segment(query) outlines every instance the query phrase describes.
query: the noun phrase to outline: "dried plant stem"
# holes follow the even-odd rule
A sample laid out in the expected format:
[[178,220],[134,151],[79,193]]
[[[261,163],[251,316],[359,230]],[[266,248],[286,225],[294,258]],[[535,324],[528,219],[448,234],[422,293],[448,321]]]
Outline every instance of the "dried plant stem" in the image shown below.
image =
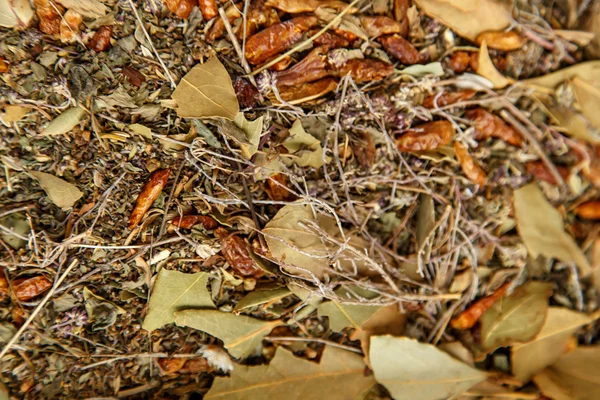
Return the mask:
[[356,348],[327,340],[315,338],[291,337],[275,337],[265,336],[264,339],[271,341],[286,341],[309,342],[315,342],[324,344],[328,345],[353,352],[362,355],[362,351]]

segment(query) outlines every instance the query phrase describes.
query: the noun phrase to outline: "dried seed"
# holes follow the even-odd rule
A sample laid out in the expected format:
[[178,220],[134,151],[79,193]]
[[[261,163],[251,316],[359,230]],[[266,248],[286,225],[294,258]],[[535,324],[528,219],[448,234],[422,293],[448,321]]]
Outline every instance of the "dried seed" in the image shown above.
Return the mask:
[[522,137],[515,129],[508,125],[499,117],[482,108],[477,108],[465,111],[465,116],[473,121],[476,130],[474,138],[477,140],[483,140],[492,137],[502,140],[511,145],[518,147],[522,147]]
[[249,108],[253,108],[259,105],[260,99],[260,95],[258,89],[251,83],[246,79],[241,77],[238,77],[234,80],[233,85],[239,104],[242,109]]
[[139,195],[129,221],[128,227],[131,229],[135,228],[160,194],[167,183],[170,173],[170,169],[160,169],[153,172]]
[[453,328],[461,330],[469,329],[473,327],[484,313],[494,305],[494,303],[501,299],[507,291],[510,284],[506,283],[498,289],[491,295],[477,301],[472,304],[465,310],[457,316],[452,319],[450,324]]
[[424,63],[425,61],[424,57],[419,52],[412,44],[398,34],[391,35],[378,38],[378,40],[387,52],[402,63],[406,65],[410,65]]
[[278,173],[277,174],[271,175],[267,181],[268,190],[267,193],[270,198],[275,201],[293,201],[296,197],[286,189],[288,182],[287,178],[284,174]]
[[142,73],[132,67],[126,66],[122,68],[122,74],[126,77],[127,77],[130,83],[135,86],[139,88],[146,79],[144,75]]
[[487,31],[479,34],[476,39],[476,41],[480,46],[485,41],[488,47],[489,48],[504,51],[511,51],[520,49],[526,42],[526,39],[520,36],[517,32],[513,31],[506,32],[504,31]]
[[461,51],[457,51],[452,54],[448,60],[448,66],[455,74],[460,74],[466,71],[470,64],[471,56],[468,52]]
[[247,40],[245,54],[248,62],[254,65],[262,63],[271,57],[285,50],[302,38],[302,34],[317,24],[318,20],[313,16],[303,16],[294,18],[285,22],[273,25],[252,36]]
[[453,146],[455,151],[456,157],[458,161],[461,166],[463,172],[468,179],[477,184],[481,186],[485,185],[487,180],[486,174],[473,158],[469,152],[467,148],[458,142],[454,142]]
[[379,60],[371,59],[352,59],[347,61],[344,65],[333,71],[332,71],[331,75],[339,77],[343,77],[349,74],[355,82],[360,83],[375,81],[383,79],[393,73],[394,69],[393,65],[387,63]]
[[600,220],[600,201],[591,201],[582,204],[576,207],[574,211],[577,216],[583,219]]
[[[553,185],[558,185],[558,182],[545,163],[541,161],[532,161],[525,164],[526,171],[536,179],[545,181]],[[557,169],[562,178],[566,180],[569,175],[569,171],[567,168],[560,166],[556,166]]]
[[110,40],[112,33],[112,26],[105,25],[100,27],[96,32],[92,38],[89,44],[89,48],[93,50],[98,53],[107,50],[111,45]]
[[180,18],[187,19],[192,11],[197,2],[196,0],[164,0],[165,5],[171,12],[175,14]]
[[449,121],[435,121],[426,123],[410,129],[399,138],[397,138],[395,142],[399,150],[405,152],[415,152],[432,150],[450,143],[454,137],[455,129]]
[[208,21],[212,19],[218,15],[218,8],[216,0],[198,0],[198,4],[202,14],[205,21]]
[[52,281],[45,276],[42,275],[25,279],[19,279],[14,281],[12,285],[13,293],[17,300],[22,301],[27,301],[32,299],[43,293],[49,289],[52,285]]
[[[253,260],[250,256],[246,243],[242,238],[236,235],[228,235],[220,240],[221,247],[221,252],[228,263],[236,272],[242,276],[259,278],[263,275],[263,271],[256,266]],[[223,231],[218,234],[223,236]]]
[[360,18],[361,24],[368,36],[372,38],[376,38],[384,35],[388,35],[397,33],[401,33],[403,28],[402,25],[391,18],[383,16],[362,16]]
[[201,224],[205,229],[209,230],[213,230],[219,226],[218,222],[210,216],[198,215],[184,215],[173,220],[172,224],[180,228],[185,229],[192,229],[196,225]]
[[444,92],[440,95],[431,95],[426,97],[423,102],[423,106],[427,108],[435,108],[435,106],[441,107],[453,104],[460,101],[465,101],[471,99],[477,92],[474,90],[462,90],[464,91],[452,92]]
[[306,101],[315,99],[323,96],[337,89],[338,82],[335,78],[326,78],[317,81],[293,86],[285,86],[280,88],[279,93],[282,99],[286,101],[292,102],[303,99]]
[[61,15],[64,13],[65,9],[58,4],[51,4],[50,0],[34,0],[35,9],[37,15],[40,20],[39,24],[39,28],[41,32],[51,35],[56,35],[60,33]]

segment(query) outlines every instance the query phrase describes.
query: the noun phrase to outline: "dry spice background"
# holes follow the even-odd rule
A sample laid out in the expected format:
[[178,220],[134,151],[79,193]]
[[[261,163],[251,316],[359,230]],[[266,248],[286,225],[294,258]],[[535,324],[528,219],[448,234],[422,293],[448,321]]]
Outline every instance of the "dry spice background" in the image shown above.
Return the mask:
[[241,1],[195,0],[0,0],[0,399],[82,398],[217,399],[600,399],[599,293],[600,289],[600,61],[600,2],[592,0],[535,1],[451,0],[245,0]]

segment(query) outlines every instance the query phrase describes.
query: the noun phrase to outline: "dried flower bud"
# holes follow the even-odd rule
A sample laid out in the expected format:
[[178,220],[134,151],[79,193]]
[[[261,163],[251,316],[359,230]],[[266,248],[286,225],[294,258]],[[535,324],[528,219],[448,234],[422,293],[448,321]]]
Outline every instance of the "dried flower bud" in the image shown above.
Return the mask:
[[518,147],[522,146],[522,137],[515,129],[508,125],[499,117],[494,115],[482,108],[478,108],[465,111],[465,116],[473,121],[476,129],[474,138],[477,140],[483,140],[492,137],[502,140],[511,145]]
[[455,131],[453,125],[448,121],[436,121],[423,124],[410,129],[395,141],[399,151],[408,152],[429,151],[448,144],[452,141]]
[[425,98],[423,102],[423,107],[430,108],[441,107],[453,104],[460,101],[465,101],[470,99],[476,94],[476,90],[462,90],[464,91],[452,92],[443,92],[442,94],[430,95]]
[[470,64],[471,56],[468,52],[462,51],[458,51],[453,53],[450,57],[448,61],[448,66],[455,74],[460,74],[466,71]]
[[62,42],[66,43],[73,42],[76,38],[77,34],[81,31],[79,28],[83,21],[82,15],[72,10],[67,10],[62,19],[60,25],[60,38]]
[[34,0],[34,3],[37,15],[40,20],[39,24],[39,28],[41,32],[51,35],[56,35],[60,33],[61,17],[65,10],[60,4],[53,3],[49,0]]
[[425,59],[414,46],[400,35],[395,34],[392,35],[381,37],[378,40],[387,52],[402,63],[406,65],[410,65],[424,63]]
[[383,16],[362,16],[360,18],[361,24],[368,36],[372,38],[376,38],[383,35],[388,35],[397,33],[401,33],[403,28],[402,25],[391,18]]
[[111,45],[110,40],[112,33],[112,26],[105,25],[100,27],[96,32],[90,41],[89,48],[98,53],[107,50]]
[[583,219],[600,220],[600,201],[590,201],[580,205],[576,207],[574,211],[577,216]]
[[526,42],[526,39],[520,36],[517,32],[513,31],[506,32],[504,31],[487,31],[479,34],[476,39],[476,41],[480,46],[485,41],[488,48],[504,51],[511,51],[520,49]]
[[172,224],[180,228],[185,229],[192,229],[195,225],[201,224],[205,229],[209,230],[213,230],[219,226],[218,222],[209,216],[197,215],[187,215],[179,217],[172,221]]
[[150,178],[143,188],[139,195],[135,206],[129,221],[128,228],[131,229],[135,228],[160,194],[167,183],[170,173],[170,169],[160,169],[153,172],[150,176]]
[[481,167],[477,163],[470,154],[467,148],[458,142],[454,142],[453,146],[455,151],[456,157],[461,167],[463,172],[468,179],[477,184],[481,186],[485,185],[487,180],[487,176]]
[[19,279],[14,281],[12,287],[14,295],[18,301],[27,301],[32,299],[43,293],[49,289],[52,285],[52,281],[45,276],[42,275],[25,279]]
[[164,0],[165,5],[171,12],[175,14],[180,18],[187,19],[192,11],[197,2],[196,0]]
[[[218,8],[216,0],[198,0],[198,4],[203,16],[204,20],[208,21],[212,19],[218,15]],[[181,18],[187,18],[186,16]]]

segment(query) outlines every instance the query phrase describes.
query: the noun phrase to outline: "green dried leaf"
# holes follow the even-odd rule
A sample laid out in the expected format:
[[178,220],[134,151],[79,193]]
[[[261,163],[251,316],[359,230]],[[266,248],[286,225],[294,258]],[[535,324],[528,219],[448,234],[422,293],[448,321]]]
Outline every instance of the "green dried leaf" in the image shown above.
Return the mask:
[[245,117],[244,113],[240,112],[235,117],[233,121],[237,127],[241,129],[244,132],[247,143],[241,145],[242,154],[244,158],[249,159],[257,152],[263,128],[264,117],[260,117],[253,121],[248,121]]
[[[356,329],[360,329],[366,321],[367,321],[378,311],[384,307],[380,306],[375,306],[351,304],[345,304],[335,300],[322,303],[317,307],[319,317],[326,316],[329,318],[329,325],[332,330],[338,332],[347,327]],[[359,298],[346,289],[342,288],[335,291],[340,298],[355,302],[359,301]],[[368,299],[378,296],[374,293],[360,293],[361,297]]]
[[265,321],[243,315],[239,315],[213,310],[184,310],[175,313],[175,322],[181,326],[186,326],[203,331],[222,340],[225,346],[231,355],[237,358],[245,358],[251,355],[260,345],[264,337],[275,327],[281,325],[282,322],[278,320],[272,321]]
[[199,64],[195,66],[183,77],[172,95],[178,106],[177,111],[178,115],[182,117],[200,118],[209,117],[221,117],[233,120],[239,111],[239,104],[229,75],[226,69],[216,57],[212,57],[203,64]]
[[[19,213],[15,213],[0,219],[0,225],[14,232],[19,235],[27,237],[30,231],[30,226],[25,216]],[[0,237],[10,246],[15,249],[19,249],[25,246],[26,242],[22,239],[14,235],[8,233],[4,231],[0,231]]]
[[196,308],[213,308],[215,307],[207,287],[208,279],[210,275],[207,273],[202,273],[188,274],[176,271],[167,270],[163,268],[159,273],[150,296],[149,309],[143,323],[142,328],[150,332],[175,321],[174,313],[181,310]]
[[206,142],[210,146],[218,149],[222,148],[221,144],[207,126],[201,121],[195,118],[192,122],[199,136],[201,136]]
[[75,107],[65,111],[47,125],[45,129],[41,133],[44,135],[57,135],[64,134],[69,132],[76,126],[77,126],[82,119],[86,114],[84,109],[80,107]]
[[129,125],[129,129],[133,132],[143,137],[151,140],[152,138],[152,130],[149,128],[143,125],[139,124],[135,123],[137,124],[133,124]]
[[76,186],[50,174],[36,171],[32,171],[31,173],[38,181],[55,205],[64,209],[70,208],[84,195]]
[[294,357],[292,353],[282,348],[278,349],[275,356],[269,365],[261,366],[255,366],[235,365],[230,377],[217,377],[204,399],[222,399],[226,400],[243,399],[261,399],[344,400],[360,399],[365,392],[375,384],[373,378],[364,374],[365,366],[360,356],[351,352],[327,346],[324,351],[319,364],[306,360]]
[[92,330],[96,331],[105,329],[112,325],[116,322],[117,315],[125,313],[125,310],[113,303],[93,293],[86,287],[84,287],[83,294],[85,302],[85,308],[91,324],[92,322]]
[[289,130],[290,136],[284,143],[284,147],[291,153],[299,157],[293,159],[295,163],[301,166],[306,166],[316,168],[320,168],[323,164],[323,150],[320,141],[305,131],[300,120],[298,118]]
[[476,384],[486,379],[487,374],[460,362],[441,350],[432,345],[418,342],[412,338],[387,336],[371,336],[369,359],[377,382],[385,386],[395,400],[434,400],[445,399],[463,393]]
[[244,311],[252,307],[258,306],[269,302],[283,299],[291,294],[290,290],[285,287],[275,288],[277,289],[263,290],[256,290],[250,293],[240,300],[235,307],[233,311],[237,313]]
[[502,298],[483,314],[480,320],[481,325],[480,342],[482,350],[488,352],[492,351],[499,347],[521,342],[531,341],[540,331],[545,321],[548,307],[548,299],[551,293],[551,284],[532,281],[516,289],[510,296]]
[[514,205],[518,231],[532,258],[534,259],[541,255],[558,259],[565,262],[576,262],[583,276],[590,274],[592,269],[586,257],[573,238],[565,232],[562,216],[546,199],[535,182],[522,187],[514,192]]

